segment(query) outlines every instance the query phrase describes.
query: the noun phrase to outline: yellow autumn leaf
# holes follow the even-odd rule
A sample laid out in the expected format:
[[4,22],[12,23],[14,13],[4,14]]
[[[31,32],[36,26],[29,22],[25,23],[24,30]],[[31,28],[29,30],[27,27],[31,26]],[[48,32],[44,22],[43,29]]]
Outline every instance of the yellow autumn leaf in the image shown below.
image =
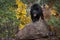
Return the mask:
[[51,10],[51,15],[56,15],[57,10],[56,12],[56,10]]
[[20,30],[24,28],[25,25],[21,24],[19,26]]
[[16,14],[17,19],[21,18],[21,16]]
[[31,18],[29,17],[27,18],[28,22],[31,22]]
[[47,10],[49,8],[50,7],[46,4],[45,6]]
[[26,9],[23,9],[21,13],[24,15],[27,14]]
[[18,8],[21,7],[25,6],[24,5],[24,3],[20,1],[18,4]]
[[21,15],[21,19],[22,19],[26,18],[26,15]]
[[21,13],[22,9],[21,8],[17,8],[16,12],[17,14]]
[[16,0],[16,4],[20,3],[19,2],[19,0]]
[[26,3],[25,5],[24,3],[23,8],[26,9],[27,7]]

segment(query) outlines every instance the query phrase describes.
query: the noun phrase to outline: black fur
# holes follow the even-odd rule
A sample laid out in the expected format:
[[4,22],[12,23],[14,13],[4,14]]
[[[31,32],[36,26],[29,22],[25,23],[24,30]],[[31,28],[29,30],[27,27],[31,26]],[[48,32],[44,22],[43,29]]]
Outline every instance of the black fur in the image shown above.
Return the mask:
[[[32,21],[34,22],[38,21],[41,16],[41,20],[42,18],[44,21],[43,11],[42,13],[42,8],[37,4],[33,4],[31,7],[30,13]],[[34,16],[34,10],[37,16],[34,17],[33,14]]]

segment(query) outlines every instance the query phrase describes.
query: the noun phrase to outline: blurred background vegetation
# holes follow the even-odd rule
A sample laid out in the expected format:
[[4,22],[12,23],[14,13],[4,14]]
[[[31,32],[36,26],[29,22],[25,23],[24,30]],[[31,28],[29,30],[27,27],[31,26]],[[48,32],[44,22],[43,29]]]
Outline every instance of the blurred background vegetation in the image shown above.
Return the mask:
[[13,6],[15,5],[15,0],[0,0],[0,38],[3,38],[14,37],[18,29],[19,21],[18,19],[17,21],[15,10],[17,7]]
[[[30,10],[31,5],[34,3],[38,3],[40,5],[44,7],[44,5],[48,5],[50,7],[47,10],[49,10],[52,11],[52,13],[50,12],[51,14],[49,14],[49,12],[48,12],[49,15],[50,15],[50,19],[47,19],[47,22],[50,25],[54,26],[55,27],[60,29],[60,0],[0,0],[0,38],[9,38],[9,37],[15,37],[15,34],[17,33],[19,29],[18,27],[21,21],[19,19],[17,19],[17,17],[16,17],[16,11],[18,9],[18,4],[16,4],[16,1],[21,1],[28,6],[27,7],[26,10]],[[53,11],[52,10],[54,9],[56,12]],[[46,8],[44,8],[46,10]],[[27,13],[29,13],[29,11]],[[53,14],[51,15],[51,14]],[[26,14],[27,15],[27,14]],[[27,16],[28,17],[28,16]],[[25,25],[25,24],[24,25]],[[60,32],[60,31],[59,32]]]

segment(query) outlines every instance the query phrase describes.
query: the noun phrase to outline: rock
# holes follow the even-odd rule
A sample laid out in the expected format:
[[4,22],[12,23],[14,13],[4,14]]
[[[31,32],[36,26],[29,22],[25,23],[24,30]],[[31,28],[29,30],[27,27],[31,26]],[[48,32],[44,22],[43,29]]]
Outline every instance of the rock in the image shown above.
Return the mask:
[[[48,38],[49,37],[49,32],[50,32],[48,26],[44,20],[39,20],[40,21],[34,22],[34,23],[30,23],[30,24],[28,24],[25,26],[25,28],[19,31],[16,36],[16,40],[26,39],[27,40],[27,39],[34,39],[34,40],[46,40],[46,39],[43,38]],[[47,39],[47,40],[49,40]]]

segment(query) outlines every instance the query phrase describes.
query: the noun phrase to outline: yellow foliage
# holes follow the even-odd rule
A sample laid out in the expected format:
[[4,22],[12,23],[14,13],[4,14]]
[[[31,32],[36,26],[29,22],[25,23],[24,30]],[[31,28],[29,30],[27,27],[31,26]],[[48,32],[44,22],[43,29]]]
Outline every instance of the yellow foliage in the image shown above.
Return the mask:
[[21,7],[26,8],[26,5],[21,1],[20,0],[16,0],[16,4],[17,4],[19,9]]
[[16,15],[17,19],[21,20],[20,21],[20,25],[19,26],[20,30],[24,28],[26,26],[24,25],[30,22],[30,17],[27,17],[26,14],[27,14],[26,10],[27,6],[22,2],[18,0],[16,0],[16,5],[17,3],[18,7],[16,11]]
[[20,19],[22,17],[20,15],[16,14],[17,19]]
[[24,28],[26,26],[22,24],[19,25],[20,30]]
[[45,5],[46,9],[49,9],[49,6],[47,4]]
[[16,0],[16,4],[18,4],[19,0]]
[[17,8],[16,13],[18,14],[23,10],[21,8]]
[[21,2],[19,2],[18,5],[19,8],[21,5],[21,8],[24,4]]
[[21,13],[24,14],[26,14],[26,12],[27,14],[26,9],[23,9]]
[[54,15],[56,15],[57,11],[53,9],[52,11],[51,9],[51,14]]
[[24,16],[21,16],[21,20],[20,21],[25,23],[23,24],[25,24],[29,23],[31,19],[29,19],[31,18],[26,16],[26,15],[22,15]]
[[20,0],[16,0],[16,4],[19,4],[21,1]]
[[[46,10],[52,9],[50,11],[51,15],[56,15],[57,13],[57,11],[51,8],[48,7],[50,6],[46,4],[45,6]],[[47,12],[48,12],[48,11],[47,10]]]

